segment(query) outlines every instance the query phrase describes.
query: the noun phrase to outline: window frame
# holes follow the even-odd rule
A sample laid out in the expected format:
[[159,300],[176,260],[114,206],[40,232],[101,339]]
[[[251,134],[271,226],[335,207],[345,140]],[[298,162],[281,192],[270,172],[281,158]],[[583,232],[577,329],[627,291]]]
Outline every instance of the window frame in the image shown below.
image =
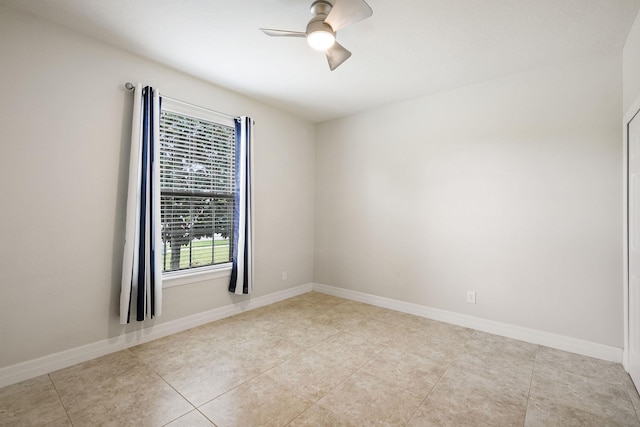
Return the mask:
[[[231,276],[232,262],[229,262],[217,264],[171,271],[162,271],[162,276],[163,288],[167,288],[205,281],[223,278]],[[235,129],[235,122],[232,117],[201,107],[193,105],[167,97],[161,97],[160,116],[163,111],[169,111],[176,114],[192,117],[198,119],[209,121],[223,126],[227,126]],[[228,237],[233,240],[233,235]]]

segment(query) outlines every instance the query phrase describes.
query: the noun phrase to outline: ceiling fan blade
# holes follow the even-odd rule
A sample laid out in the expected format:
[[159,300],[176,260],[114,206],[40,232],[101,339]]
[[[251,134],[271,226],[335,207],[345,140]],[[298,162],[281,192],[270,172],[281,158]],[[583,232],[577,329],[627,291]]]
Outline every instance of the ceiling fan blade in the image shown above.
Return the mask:
[[369,17],[374,13],[371,7],[367,4],[365,0],[336,0],[336,1],[324,22],[329,24],[335,32],[336,31],[349,25]]
[[326,55],[331,71],[335,70],[339,66],[344,62],[352,55],[351,52],[346,49],[341,45],[339,43],[335,42],[332,47],[331,47],[326,51]]
[[302,32],[288,31],[282,30],[270,29],[260,28],[266,35],[274,37],[293,37],[304,38],[306,37],[306,33]]

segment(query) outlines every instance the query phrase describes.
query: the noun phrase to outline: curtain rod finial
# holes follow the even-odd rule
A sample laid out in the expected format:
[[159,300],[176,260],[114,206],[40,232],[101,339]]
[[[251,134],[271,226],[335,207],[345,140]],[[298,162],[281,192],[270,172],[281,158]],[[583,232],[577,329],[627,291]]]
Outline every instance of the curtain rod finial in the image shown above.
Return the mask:
[[132,83],[128,82],[126,82],[125,85],[124,85],[127,90],[134,90],[135,88],[135,87]]

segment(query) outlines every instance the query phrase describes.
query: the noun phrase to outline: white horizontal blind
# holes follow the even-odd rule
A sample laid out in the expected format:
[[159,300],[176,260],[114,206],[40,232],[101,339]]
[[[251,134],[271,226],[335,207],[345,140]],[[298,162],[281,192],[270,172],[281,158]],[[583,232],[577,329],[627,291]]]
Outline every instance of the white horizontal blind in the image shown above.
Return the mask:
[[235,129],[231,126],[191,115],[162,109],[160,119],[161,205],[163,253],[163,272],[203,267],[230,262],[232,253],[231,243],[233,232],[233,205],[235,190]]

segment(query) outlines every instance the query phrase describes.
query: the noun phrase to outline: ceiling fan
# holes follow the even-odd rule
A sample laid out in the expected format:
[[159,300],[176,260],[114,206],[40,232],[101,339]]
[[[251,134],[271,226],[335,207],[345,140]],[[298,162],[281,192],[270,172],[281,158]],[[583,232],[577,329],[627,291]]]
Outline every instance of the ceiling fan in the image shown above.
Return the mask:
[[312,3],[310,10],[314,16],[307,25],[306,32],[300,32],[260,28],[266,35],[276,37],[289,37],[306,38],[308,43],[312,48],[325,52],[331,71],[334,70],[351,56],[351,52],[336,42],[336,32],[340,29],[371,16],[373,12],[370,6],[363,0],[336,0],[333,4],[326,0],[317,0]]

